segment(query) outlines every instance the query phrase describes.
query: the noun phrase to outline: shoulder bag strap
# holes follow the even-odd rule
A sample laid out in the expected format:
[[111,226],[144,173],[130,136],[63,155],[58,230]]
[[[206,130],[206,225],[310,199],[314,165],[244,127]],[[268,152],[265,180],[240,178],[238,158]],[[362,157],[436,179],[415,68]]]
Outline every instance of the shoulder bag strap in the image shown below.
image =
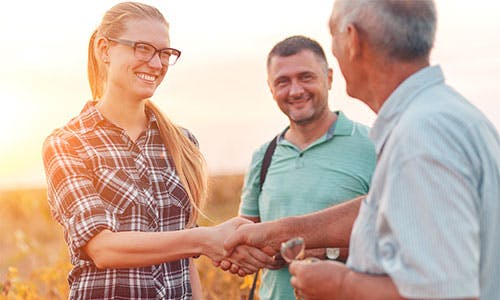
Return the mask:
[[[272,157],[276,148],[277,144],[277,140],[279,135],[277,135],[270,143],[267,148],[264,155],[261,167],[260,174],[260,180],[259,184],[260,190],[261,192],[267,173],[268,169],[271,163]],[[258,279],[259,271],[261,270],[258,270],[255,274],[250,292],[249,293],[248,300],[253,300],[256,286],[256,283]]]

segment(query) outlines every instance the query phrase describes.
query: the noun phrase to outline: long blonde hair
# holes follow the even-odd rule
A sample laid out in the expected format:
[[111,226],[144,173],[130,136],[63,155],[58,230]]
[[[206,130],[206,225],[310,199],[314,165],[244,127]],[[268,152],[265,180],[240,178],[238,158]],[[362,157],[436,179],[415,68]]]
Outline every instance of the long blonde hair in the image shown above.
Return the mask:
[[[150,100],[146,100],[146,107],[150,109],[154,114],[157,120],[162,140],[166,147],[172,159],[179,178],[187,193],[191,206],[191,212],[187,227],[192,227],[195,223],[207,194],[208,183],[206,165],[204,158],[197,146],[183,133],[181,129],[171,122]],[[169,24],[159,10],[151,6],[142,3],[130,2],[124,2],[114,6],[106,12],[99,26],[92,35],[89,42],[88,53],[88,77],[93,99],[96,100],[101,99],[107,78],[107,71],[102,61],[97,58],[95,52],[95,37],[108,36],[118,37],[125,30],[127,21],[135,19],[142,19],[146,18],[158,20],[164,24],[168,28]]]

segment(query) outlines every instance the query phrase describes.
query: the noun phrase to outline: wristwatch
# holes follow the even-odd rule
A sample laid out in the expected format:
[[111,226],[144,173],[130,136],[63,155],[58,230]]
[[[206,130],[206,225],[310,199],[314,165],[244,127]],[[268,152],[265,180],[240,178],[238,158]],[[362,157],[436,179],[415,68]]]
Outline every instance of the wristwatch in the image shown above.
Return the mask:
[[326,258],[329,260],[337,260],[339,258],[340,254],[340,248],[326,248]]

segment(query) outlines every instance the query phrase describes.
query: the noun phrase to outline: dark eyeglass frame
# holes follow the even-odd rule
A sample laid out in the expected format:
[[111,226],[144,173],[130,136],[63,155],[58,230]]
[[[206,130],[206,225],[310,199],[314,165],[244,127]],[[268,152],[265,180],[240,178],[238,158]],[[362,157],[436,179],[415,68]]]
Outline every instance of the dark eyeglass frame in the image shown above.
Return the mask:
[[[156,55],[164,51],[168,51],[167,53],[169,58],[167,64],[165,64],[160,55],[160,60],[163,66],[170,65],[174,65],[178,60],[181,54],[181,51],[177,49],[168,47],[159,49],[152,45],[146,42],[138,41],[133,41],[124,39],[107,37],[105,38],[111,41],[128,46],[132,47],[134,50],[134,56],[138,59],[142,61],[149,62]],[[137,55],[137,45],[146,45],[155,50],[149,59],[146,59]],[[171,57],[174,56],[173,62],[171,62]]]

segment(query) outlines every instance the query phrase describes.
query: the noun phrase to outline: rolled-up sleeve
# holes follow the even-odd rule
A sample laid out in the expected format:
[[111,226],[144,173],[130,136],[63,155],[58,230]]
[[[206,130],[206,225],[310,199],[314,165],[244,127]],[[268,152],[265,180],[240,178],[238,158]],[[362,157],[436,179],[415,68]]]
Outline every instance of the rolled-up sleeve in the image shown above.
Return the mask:
[[43,146],[43,158],[47,181],[49,203],[53,214],[55,218],[64,228],[66,239],[72,253],[77,257],[81,259],[87,256],[81,254],[81,249],[91,238],[104,229],[108,229],[112,231],[117,231],[118,226],[116,217],[106,209],[100,197],[96,191],[87,167],[68,141],[58,136],[51,136],[47,138]]

